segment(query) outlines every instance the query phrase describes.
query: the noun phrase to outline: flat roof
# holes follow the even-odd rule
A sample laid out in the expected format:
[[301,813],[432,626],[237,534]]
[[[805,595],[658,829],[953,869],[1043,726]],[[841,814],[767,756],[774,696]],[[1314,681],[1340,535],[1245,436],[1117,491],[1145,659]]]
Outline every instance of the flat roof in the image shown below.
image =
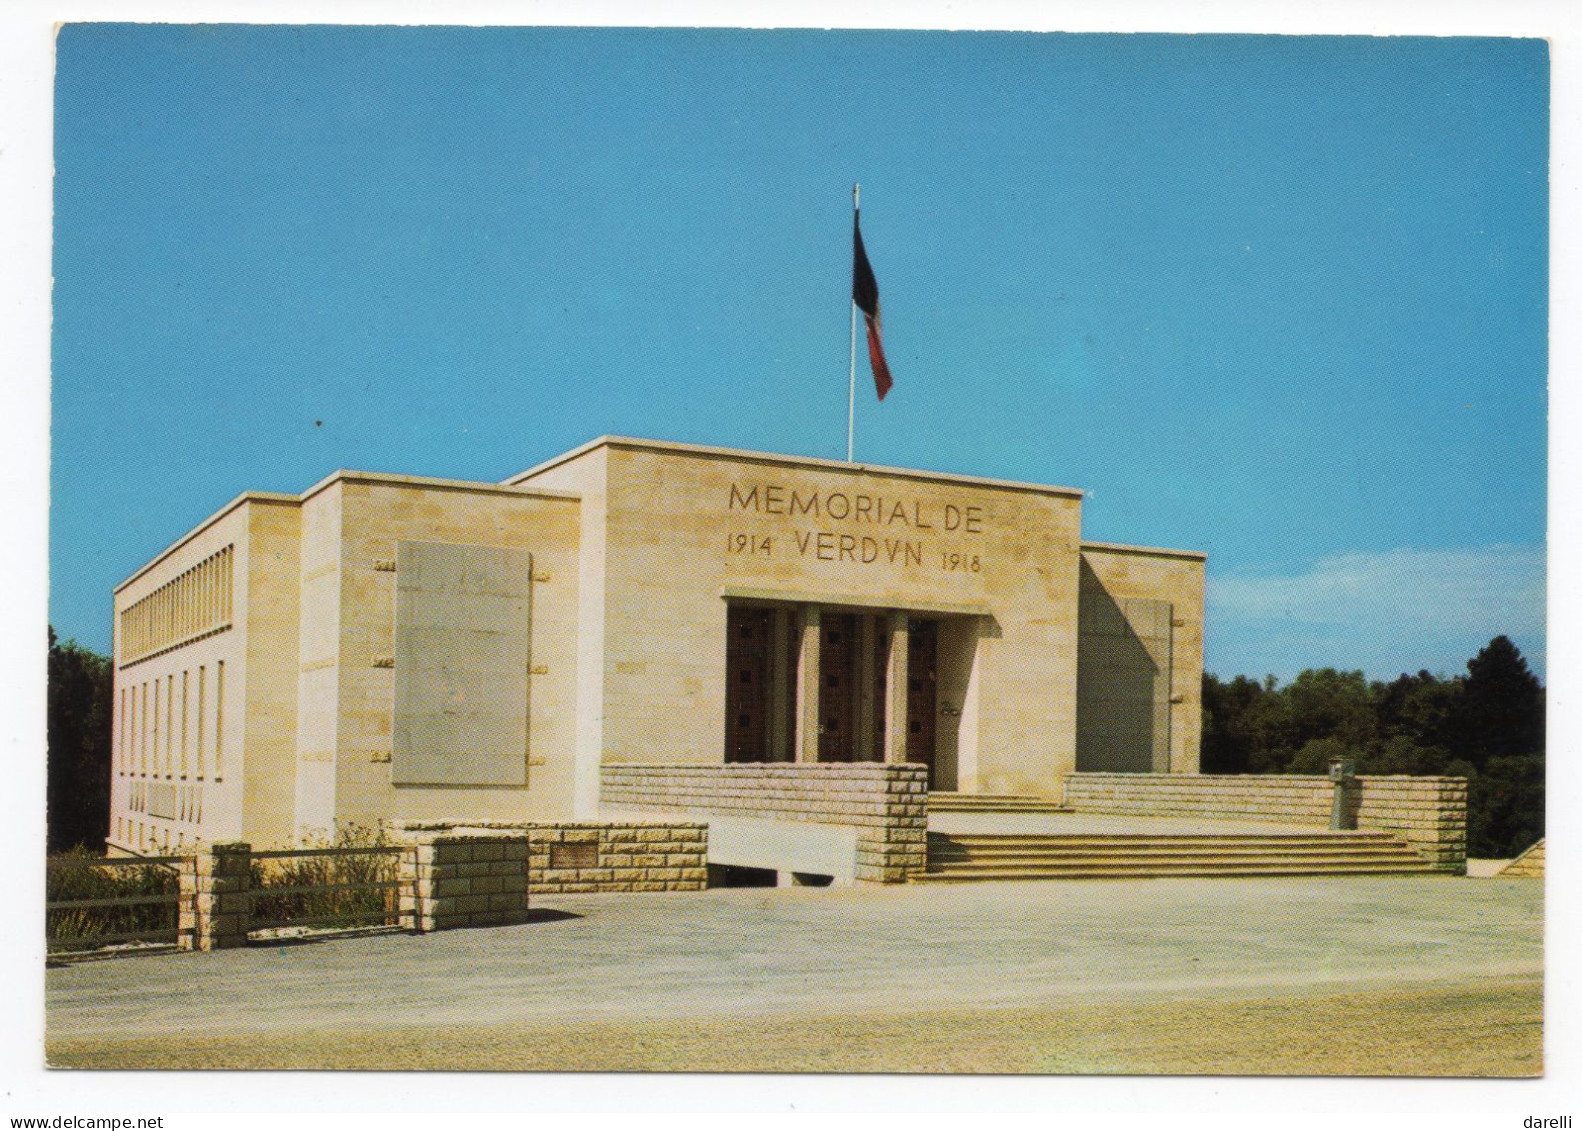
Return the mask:
[[507,485],[515,485],[602,447],[615,447],[647,450],[702,457],[723,457],[741,462],[848,472],[863,472],[924,481],[989,487],[1081,499],[1085,493],[1080,489],[964,475],[810,457],[758,452],[731,448],[610,435],[605,435],[503,481]]
[[1085,540],[1079,545],[1082,550],[1094,550],[1105,552],[1188,559],[1206,562],[1206,552],[1103,542]]
[[118,593],[156,567],[188,543],[245,504],[252,503],[299,505],[336,482],[366,482],[437,489],[461,490],[479,493],[579,501],[581,496],[574,492],[542,488],[515,488],[491,482],[478,482],[385,473],[337,470],[298,495],[274,492],[252,491],[242,493],[182,535],[114,587],[112,593]]

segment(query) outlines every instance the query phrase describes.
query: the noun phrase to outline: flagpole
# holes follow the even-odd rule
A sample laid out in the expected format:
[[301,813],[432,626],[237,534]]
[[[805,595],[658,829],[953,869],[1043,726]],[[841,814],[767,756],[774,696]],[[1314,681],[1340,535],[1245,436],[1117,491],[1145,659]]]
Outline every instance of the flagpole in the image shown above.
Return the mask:
[[[855,323],[856,309],[855,294],[849,295],[850,309],[850,358],[848,404],[848,429],[847,462],[854,462],[854,422],[855,388]],[[854,183],[853,194],[854,230],[858,215],[860,196],[860,184]]]

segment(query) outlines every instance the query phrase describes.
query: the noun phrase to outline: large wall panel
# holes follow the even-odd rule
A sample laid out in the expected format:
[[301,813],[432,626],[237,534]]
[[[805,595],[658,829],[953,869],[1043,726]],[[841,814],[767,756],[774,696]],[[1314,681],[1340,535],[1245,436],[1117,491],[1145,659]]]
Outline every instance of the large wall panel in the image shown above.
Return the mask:
[[519,786],[527,784],[527,745],[531,556],[525,549],[403,541],[397,543],[397,599],[395,633],[395,712],[392,760],[393,781],[398,785]]

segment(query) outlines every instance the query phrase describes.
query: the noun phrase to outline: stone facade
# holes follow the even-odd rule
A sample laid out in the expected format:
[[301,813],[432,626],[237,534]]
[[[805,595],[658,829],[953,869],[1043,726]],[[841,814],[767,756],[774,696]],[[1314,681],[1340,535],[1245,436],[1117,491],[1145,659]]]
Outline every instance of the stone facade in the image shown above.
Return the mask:
[[716,766],[685,764],[660,765],[631,763],[603,767],[603,802],[614,808],[758,819],[780,822],[854,826],[857,831],[855,879],[868,882],[897,883],[926,866],[927,782],[925,767],[913,764],[740,764]]
[[1078,735],[1076,769],[1196,774],[1199,768],[1204,595],[1202,556],[1174,551],[1086,542],[1082,546],[1079,591]]
[[[1079,773],[1066,780],[1065,804],[1080,812],[1261,821],[1327,828],[1331,815],[1334,787],[1326,777],[1293,775],[1172,775]],[[1464,778],[1364,776],[1354,779],[1353,800],[1356,828],[1393,833],[1442,871],[1465,872],[1467,782]]]
[[[198,526],[117,588],[111,847],[141,853],[237,839],[272,848],[329,838],[352,826],[451,820],[549,825],[603,820],[602,769],[631,763],[832,765],[922,763],[932,789],[1055,796],[1080,757],[1189,774],[1198,763],[1203,554],[1083,542],[1078,489],[607,436],[500,484],[339,471],[299,495],[247,493]],[[863,833],[863,875],[904,873],[913,845]],[[1101,640],[1104,655],[1083,668],[1083,641]],[[1084,717],[1103,732],[1080,742]],[[742,646],[755,622],[757,653]],[[1112,610],[1105,625],[1081,622]]]

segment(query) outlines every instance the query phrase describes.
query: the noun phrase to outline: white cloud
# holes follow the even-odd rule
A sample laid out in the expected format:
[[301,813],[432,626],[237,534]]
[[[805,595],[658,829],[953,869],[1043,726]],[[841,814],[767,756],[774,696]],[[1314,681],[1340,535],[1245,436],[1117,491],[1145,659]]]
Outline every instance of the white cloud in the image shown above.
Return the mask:
[[1232,575],[1208,579],[1207,669],[1223,676],[1274,674],[1284,679],[1310,667],[1360,668],[1376,679],[1425,668],[1450,675],[1464,670],[1465,662],[1495,635],[1506,634],[1518,644],[1537,673],[1543,670],[1545,631],[1545,554],[1542,546],[1495,545],[1459,550],[1397,549],[1375,553],[1353,552],[1326,557],[1304,571],[1288,575]]

